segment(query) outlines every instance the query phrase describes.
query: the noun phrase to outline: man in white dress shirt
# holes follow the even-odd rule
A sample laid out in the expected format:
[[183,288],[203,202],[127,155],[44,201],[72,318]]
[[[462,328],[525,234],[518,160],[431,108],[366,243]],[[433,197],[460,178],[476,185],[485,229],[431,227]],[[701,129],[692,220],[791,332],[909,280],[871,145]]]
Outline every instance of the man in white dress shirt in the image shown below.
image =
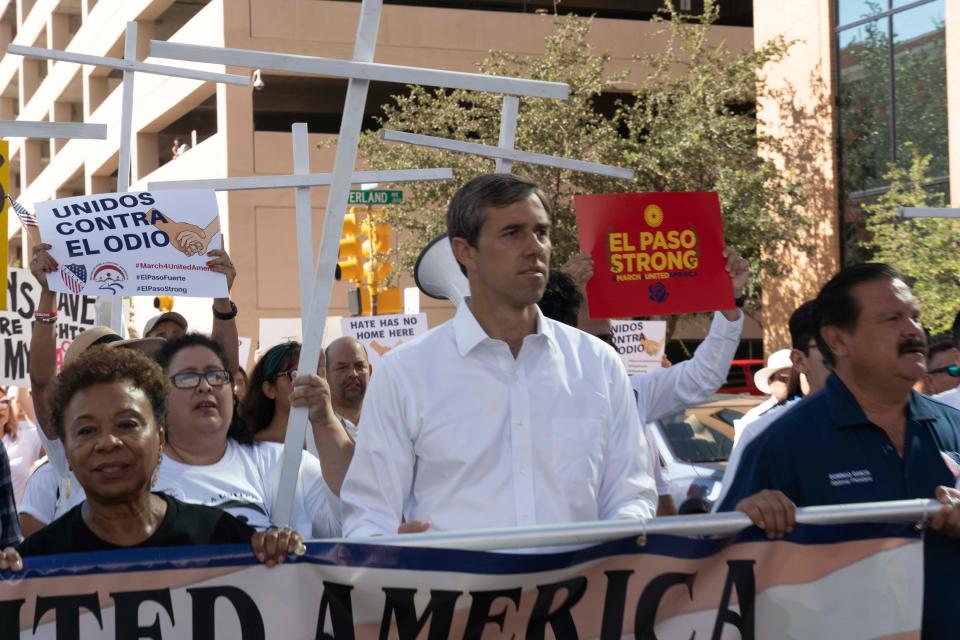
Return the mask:
[[535,184],[511,174],[478,176],[458,190],[448,207],[447,226],[454,254],[469,277],[471,296],[452,320],[389,352],[380,362],[367,390],[356,451],[342,489],[345,536],[366,536],[395,533],[403,519],[429,521],[433,530],[457,530],[654,516],[657,492],[646,468],[646,449],[628,377],[614,350],[590,335],[543,317],[536,304],[545,289],[551,252],[549,203]]

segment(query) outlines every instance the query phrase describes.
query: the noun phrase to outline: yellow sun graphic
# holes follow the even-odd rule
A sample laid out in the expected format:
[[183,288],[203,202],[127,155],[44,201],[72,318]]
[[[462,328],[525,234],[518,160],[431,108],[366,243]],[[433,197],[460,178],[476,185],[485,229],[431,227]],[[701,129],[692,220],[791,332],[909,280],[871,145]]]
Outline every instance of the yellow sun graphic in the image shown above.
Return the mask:
[[647,224],[651,227],[659,227],[663,221],[663,211],[657,204],[650,204],[645,207],[643,215]]

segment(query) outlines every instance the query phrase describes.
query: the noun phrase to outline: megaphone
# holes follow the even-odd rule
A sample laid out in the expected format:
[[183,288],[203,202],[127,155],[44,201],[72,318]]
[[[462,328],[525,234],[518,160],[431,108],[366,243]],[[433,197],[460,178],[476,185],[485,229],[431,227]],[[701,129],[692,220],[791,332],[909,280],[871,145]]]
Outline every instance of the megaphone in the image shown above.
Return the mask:
[[418,257],[414,268],[414,277],[417,287],[426,295],[436,299],[448,299],[458,306],[470,295],[469,283],[454,256],[450,242],[446,234],[442,234],[430,242],[423,250]]

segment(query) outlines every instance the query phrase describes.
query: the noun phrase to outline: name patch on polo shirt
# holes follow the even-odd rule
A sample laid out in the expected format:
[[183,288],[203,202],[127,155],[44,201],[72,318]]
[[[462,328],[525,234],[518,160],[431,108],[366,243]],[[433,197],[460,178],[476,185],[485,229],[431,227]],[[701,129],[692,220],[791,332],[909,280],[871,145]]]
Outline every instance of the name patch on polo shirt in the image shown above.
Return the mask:
[[870,483],[874,481],[870,470],[866,469],[832,473],[828,474],[828,476],[831,486],[837,487],[858,484]]

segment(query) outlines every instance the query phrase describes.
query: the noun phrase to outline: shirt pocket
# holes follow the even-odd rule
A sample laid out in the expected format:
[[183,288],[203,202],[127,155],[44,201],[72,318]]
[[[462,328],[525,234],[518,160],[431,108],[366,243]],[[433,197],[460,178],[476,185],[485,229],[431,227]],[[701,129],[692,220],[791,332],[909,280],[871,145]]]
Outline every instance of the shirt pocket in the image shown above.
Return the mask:
[[603,420],[591,418],[565,418],[551,420],[553,451],[553,469],[557,479],[566,483],[576,484],[596,490],[598,486],[606,437],[603,428]]

